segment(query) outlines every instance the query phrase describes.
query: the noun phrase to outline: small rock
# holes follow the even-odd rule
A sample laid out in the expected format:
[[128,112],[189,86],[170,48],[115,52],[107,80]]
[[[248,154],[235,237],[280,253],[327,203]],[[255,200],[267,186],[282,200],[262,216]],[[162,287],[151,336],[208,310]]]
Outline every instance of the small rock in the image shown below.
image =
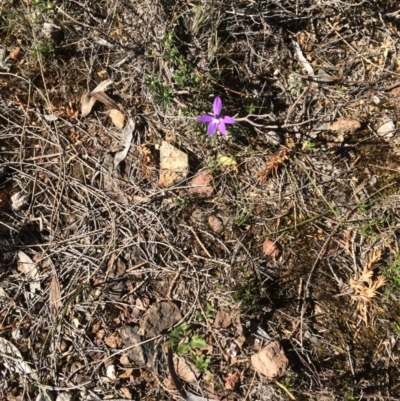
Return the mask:
[[[329,130],[330,126],[330,123],[326,122],[311,130],[315,133],[319,133],[320,132]],[[317,136],[315,135],[311,137],[314,138]]]
[[111,364],[113,365],[108,366],[106,370],[106,376],[111,380],[116,380],[116,372],[115,365]]
[[159,335],[165,331],[172,328],[182,317],[179,309],[175,303],[171,302],[158,302],[153,305],[149,310],[145,318],[142,322],[140,330],[139,329],[138,334],[143,335],[147,338],[155,337]]
[[266,239],[263,244],[263,251],[266,256],[276,257],[274,258],[280,257],[281,251],[279,244],[268,239]]
[[188,156],[187,154],[176,148],[165,141],[163,141],[160,150],[160,169],[159,186],[164,187],[169,187],[187,177],[189,171]]
[[357,120],[352,118],[344,117],[340,117],[334,122],[329,126],[329,130],[342,134],[348,132],[353,132],[361,128],[361,122]]
[[191,215],[191,220],[192,218],[193,222],[199,223],[203,223],[205,219],[206,215],[205,211],[204,211],[200,209],[195,209]]
[[198,194],[207,196],[211,196],[213,191],[212,180],[213,182],[213,176],[210,170],[206,169],[208,170],[204,170],[197,172],[197,173],[190,182],[189,184],[190,188],[190,192]]
[[63,392],[59,393],[56,399],[56,401],[71,401],[72,399],[72,394],[68,392]]
[[42,33],[45,38],[50,39],[55,42],[59,42],[63,40],[64,36],[64,31],[63,33],[62,28],[52,23],[46,23],[48,22],[44,23],[43,24],[42,29]]
[[29,205],[28,204],[29,196],[24,194],[20,192],[18,192],[11,196],[11,206],[13,210],[14,211],[18,211]]
[[396,129],[395,125],[392,119],[386,118],[382,121],[382,122],[377,131],[378,135],[379,135],[385,139],[387,139],[393,137],[395,133]]
[[270,131],[268,132],[267,133],[267,140],[270,144],[271,143],[275,145],[278,145],[283,143],[283,137],[279,134],[274,131]]
[[222,328],[224,329],[228,328],[231,324],[231,319],[230,315],[226,312],[222,310],[219,310],[216,315],[214,322],[214,326],[218,329]]
[[122,129],[124,126],[124,122],[125,118],[123,113],[120,111],[116,109],[111,109],[109,113],[109,115],[113,123],[117,128]]
[[213,232],[217,233],[218,234],[222,233],[224,229],[224,226],[222,220],[214,215],[210,215],[208,218],[208,221],[209,225]]
[[[142,340],[138,333],[139,327],[137,326],[133,327],[129,326],[124,326],[120,328],[119,332],[123,342],[124,348],[132,347],[126,353],[126,355],[132,363],[139,367],[144,367],[150,362],[151,358],[151,349],[145,344],[141,346]],[[122,361],[127,362],[125,359]]]
[[263,348],[259,353],[252,355],[251,359],[252,365],[255,370],[263,375],[267,378],[271,380],[279,378],[283,376],[286,372],[289,363],[283,349],[278,341],[273,341]]

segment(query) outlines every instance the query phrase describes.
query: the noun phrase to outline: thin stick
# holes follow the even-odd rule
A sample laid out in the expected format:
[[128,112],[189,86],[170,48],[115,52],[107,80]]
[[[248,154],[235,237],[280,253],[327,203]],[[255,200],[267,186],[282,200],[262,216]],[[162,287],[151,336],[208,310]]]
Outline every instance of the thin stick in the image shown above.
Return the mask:
[[194,229],[193,227],[189,226],[185,226],[185,227],[190,229],[190,230],[193,234],[196,240],[199,244],[210,259],[212,259],[212,256],[208,251],[204,245],[201,241]]

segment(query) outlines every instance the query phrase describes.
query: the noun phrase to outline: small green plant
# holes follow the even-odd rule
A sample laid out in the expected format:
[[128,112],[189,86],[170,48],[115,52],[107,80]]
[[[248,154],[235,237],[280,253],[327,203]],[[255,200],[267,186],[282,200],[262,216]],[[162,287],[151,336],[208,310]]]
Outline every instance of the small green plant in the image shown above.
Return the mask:
[[187,205],[188,201],[182,198],[178,197],[176,199],[175,197],[175,202],[178,206],[183,207],[185,207]]
[[174,97],[172,89],[168,86],[164,85],[159,77],[153,76],[149,76],[145,82],[149,89],[153,94],[155,103],[161,107],[165,110],[171,105]]
[[179,53],[174,45],[174,31],[169,31],[166,36],[165,36],[163,41],[164,49],[164,56],[166,61],[173,65],[177,64],[179,55]]
[[233,296],[234,301],[240,302],[240,307],[243,312],[248,311],[255,307],[260,300],[260,283],[258,279],[247,274],[243,274],[243,279],[241,283],[235,286]]
[[303,149],[303,151],[310,152],[316,152],[318,150],[314,141],[310,139],[311,140],[305,140],[302,147]]
[[[206,304],[203,310],[204,315],[207,319],[212,318],[215,316],[216,311],[212,306],[210,302],[206,301]],[[198,321],[200,322],[204,321],[204,319],[203,315],[200,311],[196,311],[196,316]]]
[[254,113],[256,109],[256,108],[255,104],[251,103],[250,105],[246,106],[246,110],[248,114],[254,114]]
[[251,217],[252,213],[253,213],[254,205],[250,205],[250,207],[247,207],[247,205],[239,205],[237,211],[236,209],[235,217],[233,222],[236,226],[240,227],[246,225]]
[[384,222],[384,219],[373,219],[369,221],[359,229],[360,236],[361,235],[365,237],[372,237],[372,238],[376,237],[378,229],[383,226]]
[[198,354],[194,356],[194,360],[195,366],[198,370],[198,371],[202,373],[207,371],[211,362],[211,359],[207,357],[202,354]]
[[296,381],[298,378],[298,374],[297,374],[290,369],[286,372],[286,376],[279,382],[290,392],[292,392],[295,386]]
[[359,399],[360,398],[354,395],[349,393],[345,393],[344,395],[344,399],[347,401],[355,401]]
[[199,84],[201,81],[201,77],[195,74],[193,70],[187,63],[184,57],[177,48],[174,43],[175,39],[175,35],[174,31],[169,31],[165,37],[163,42],[164,48],[164,58],[167,63],[174,69],[173,73],[173,77],[174,83],[178,89],[182,89],[189,86],[193,86]]
[[[386,301],[397,301],[400,297],[400,253],[399,253],[393,263],[384,270],[383,273],[387,283],[386,286],[385,293],[384,293]],[[399,328],[400,325],[396,323]]]
[[30,50],[30,54],[33,56],[46,56],[53,50],[53,46],[51,44],[43,42],[39,42],[36,47],[31,48]]
[[375,199],[366,201],[362,201],[358,204],[357,209],[358,207],[358,212],[363,213],[367,212],[372,206],[378,202],[381,198],[377,198]]
[[363,201],[359,203],[357,207],[359,213],[365,213],[369,208],[370,207],[367,202]]
[[205,372],[208,368],[211,360],[202,354],[201,350],[207,348],[207,344],[203,336],[196,334],[192,325],[183,323],[172,330],[168,337],[170,338],[169,345],[173,351],[180,356],[187,356],[201,373]]
[[400,333],[400,324],[396,322],[393,322],[393,325],[396,332]]
[[43,0],[33,0],[32,3],[33,8],[35,8],[42,13],[47,16],[50,16],[54,14],[55,4],[53,1],[47,0],[49,1]]

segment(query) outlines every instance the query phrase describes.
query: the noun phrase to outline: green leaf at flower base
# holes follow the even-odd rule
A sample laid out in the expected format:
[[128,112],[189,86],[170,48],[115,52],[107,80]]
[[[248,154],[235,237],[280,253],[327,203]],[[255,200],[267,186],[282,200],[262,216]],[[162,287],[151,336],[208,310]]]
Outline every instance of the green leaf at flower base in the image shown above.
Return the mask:
[[237,164],[236,160],[232,157],[227,156],[223,155],[218,155],[217,158],[217,162],[219,166],[228,167],[232,167],[236,172],[237,168]]

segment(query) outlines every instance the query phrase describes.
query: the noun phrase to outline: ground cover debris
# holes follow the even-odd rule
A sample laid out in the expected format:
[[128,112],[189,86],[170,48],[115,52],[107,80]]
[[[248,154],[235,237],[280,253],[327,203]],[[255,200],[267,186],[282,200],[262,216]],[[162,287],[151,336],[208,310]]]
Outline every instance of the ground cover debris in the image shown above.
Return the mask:
[[9,401],[36,400],[241,400],[390,401],[399,399],[400,300],[400,135],[398,131],[400,117],[400,11],[398,1],[276,0],[232,1],[40,0],[24,1],[2,0],[0,6],[0,398]]

